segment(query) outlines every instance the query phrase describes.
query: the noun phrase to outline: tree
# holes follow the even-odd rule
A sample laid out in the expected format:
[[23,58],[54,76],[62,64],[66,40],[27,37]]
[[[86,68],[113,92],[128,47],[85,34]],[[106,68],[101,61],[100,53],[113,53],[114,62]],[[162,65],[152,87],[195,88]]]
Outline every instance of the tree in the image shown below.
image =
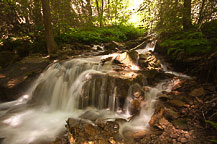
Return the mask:
[[183,7],[184,5],[183,14],[183,29],[186,30],[190,29],[192,26],[191,11],[191,0],[184,0],[184,4]]
[[47,49],[49,54],[54,53],[57,51],[57,45],[54,39],[53,32],[52,33],[51,17],[50,11],[49,0],[42,0],[43,17],[44,20],[45,34]]

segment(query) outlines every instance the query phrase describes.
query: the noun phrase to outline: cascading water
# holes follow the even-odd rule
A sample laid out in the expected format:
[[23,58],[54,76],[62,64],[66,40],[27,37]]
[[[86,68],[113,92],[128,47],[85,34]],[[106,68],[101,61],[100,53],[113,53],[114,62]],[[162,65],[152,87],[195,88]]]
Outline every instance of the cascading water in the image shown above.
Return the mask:
[[[155,88],[150,88],[149,92],[144,92],[139,84],[133,84],[129,87],[128,94],[124,98],[125,102],[123,102],[123,97],[118,96],[118,90],[120,86],[116,78],[109,73],[114,73],[112,66],[112,61],[118,54],[114,54],[109,56],[98,56],[86,58],[77,58],[69,61],[58,63],[54,63],[47,68],[34,83],[27,93],[15,101],[0,104],[0,113],[1,119],[0,128],[0,138],[3,138],[3,143],[10,144],[40,143],[54,140],[57,135],[64,131],[65,120],[69,117],[77,118],[88,111],[96,112],[100,117],[109,118],[115,118],[119,117],[127,119],[130,115],[130,101],[133,96],[135,89],[141,91],[145,101],[141,105],[141,110],[139,115],[132,120],[121,125],[121,131],[127,128],[136,129],[147,128],[150,119],[154,111],[154,105],[157,96],[162,90],[162,83],[158,84]],[[106,63],[102,64],[100,60],[107,57],[112,57],[111,61],[107,61]],[[145,52],[148,50],[139,50],[139,52]]]

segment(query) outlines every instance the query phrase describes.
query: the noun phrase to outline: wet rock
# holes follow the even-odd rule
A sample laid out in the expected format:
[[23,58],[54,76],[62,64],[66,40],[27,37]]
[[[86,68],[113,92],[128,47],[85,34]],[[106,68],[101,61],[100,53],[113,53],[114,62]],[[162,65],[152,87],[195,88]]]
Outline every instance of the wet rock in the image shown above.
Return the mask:
[[164,118],[159,119],[159,123],[158,128],[163,129],[164,129],[171,124],[169,122],[166,118],[162,117]]
[[171,98],[166,94],[160,94],[159,96],[158,94],[158,99],[162,101],[166,101]]
[[130,103],[131,105],[131,113],[134,114],[138,113],[141,109],[141,103],[142,101],[138,99],[132,99]]
[[129,52],[125,52],[118,55],[115,59],[117,61],[123,64],[132,70],[139,70],[139,68],[136,64],[137,59],[138,55],[139,54],[135,51],[131,51]]
[[67,130],[68,140],[70,143],[99,143],[103,144],[116,143],[123,143],[124,141],[122,137],[120,136],[119,131],[119,125],[117,122],[113,121],[109,121],[105,122],[99,120],[98,119],[96,124],[91,124],[86,121],[82,120],[77,120],[69,118],[67,121],[67,125],[66,126]]
[[161,66],[160,61],[150,52],[148,52],[144,54],[140,54],[139,57],[139,66],[142,66],[140,67],[145,68],[149,70],[155,70],[159,71],[161,70]]
[[97,132],[97,127],[95,127],[91,124],[85,123],[87,124],[84,124],[83,128],[84,126],[84,131],[87,136],[89,137],[93,137],[97,134],[98,130]]
[[85,113],[80,116],[79,117],[83,119],[87,119],[92,121],[96,121],[100,116],[100,114],[96,112],[90,110],[90,111],[85,112]]
[[119,131],[119,124],[116,122],[111,121],[107,121],[105,126],[104,129],[104,130],[108,132],[110,136],[111,136],[118,133]]
[[136,139],[143,138],[148,132],[148,130],[139,130],[141,131],[137,131],[133,133],[133,138]]

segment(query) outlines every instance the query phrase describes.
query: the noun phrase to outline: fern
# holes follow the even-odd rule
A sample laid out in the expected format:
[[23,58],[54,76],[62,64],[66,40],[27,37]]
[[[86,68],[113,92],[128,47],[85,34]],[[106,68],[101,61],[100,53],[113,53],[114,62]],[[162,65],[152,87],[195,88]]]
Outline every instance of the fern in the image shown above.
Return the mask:
[[206,122],[210,124],[217,130],[217,123],[216,123],[212,121],[206,120]]
[[210,45],[208,41],[203,35],[201,32],[185,32],[181,33],[174,35],[168,39],[164,41],[159,45],[166,48],[167,48],[167,54],[170,55],[175,58],[176,57],[181,54],[183,55],[184,54],[189,56],[199,54],[205,53],[210,51],[211,49]]
[[[206,120],[205,122],[209,123],[210,124],[217,130],[217,123],[216,123],[212,121]],[[216,143],[217,143],[217,140],[215,139],[209,141]]]

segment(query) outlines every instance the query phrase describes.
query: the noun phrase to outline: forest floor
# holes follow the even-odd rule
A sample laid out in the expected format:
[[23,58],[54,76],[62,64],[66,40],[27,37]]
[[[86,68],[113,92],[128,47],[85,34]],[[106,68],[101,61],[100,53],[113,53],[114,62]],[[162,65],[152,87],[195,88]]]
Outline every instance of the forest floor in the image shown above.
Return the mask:
[[[98,122],[94,128],[91,124],[77,122],[72,119],[68,119],[66,127],[67,127],[66,137],[56,138],[55,144],[62,143],[75,143],[76,139],[82,139],[91,143],[124,143],[165,144],[171,143],[176,144],[188,143],[193,144],[209,144],[211,139],[217,139],[216,131],[210,124],[206,122],[207,120],[216,121],[217,101],[217,88],[215,84],[204,82],[199,82],[198,78],[194,77],[191,79],[186,79],[175,76],[169,76],[172,78],[171,82],[173,82],[171,92],[166,92],[166,91],[159,95],[154,114],[149,122],[150,128],[147,132],[143,130],[135,132],[128,132],[124,133],[124,139],[117,133],[119,126],[120,119],[113,122],[103,124],[103,123]],[[53,58],[43,57],[40,55],[33,55],[25,58],[15,63],[8,66],[7,68],[0,70],[0,96],[2,101],[6,101],[16,99],[23,91],[27,89],[29,84],[51,63],[55,62],[59,59],[64,60],[69,58],[66,54],[64,57],[54,56]],[[122,44],[112,43],[108,46],[113,46],[115,52],[115,47],[118,45],[121,50]],[[113,51],[106,51],[108,52],[96,53],[94,54],[96,55],[109,53]],[[198,69],[201,69],[202,61],[200,66],[198,63]],[[210,61],[214,61],[211,57]],[[92,50],[88,52],[91,54]],[[83,53],[81,51],[77,54]],[[195,74],[191,72],[190,75]],[[58,55],[62,55],[63,52]],[[206,65],[204,65],[205,69]]]

